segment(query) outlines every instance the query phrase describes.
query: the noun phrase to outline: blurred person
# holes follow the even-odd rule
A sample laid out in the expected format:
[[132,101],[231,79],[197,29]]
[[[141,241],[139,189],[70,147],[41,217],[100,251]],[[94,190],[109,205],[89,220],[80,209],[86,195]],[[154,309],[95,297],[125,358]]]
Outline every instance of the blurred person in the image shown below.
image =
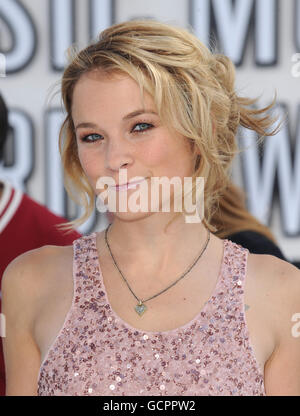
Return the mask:
[[[91,201],[100,196],[98,178],[110,178],[109,190],[119,198],[114,220],[105,230],[80,237],[67,247],[43,247],[19,256],[6,268],[3,279],[3,305],[7,320],[7,336],[4,341],[5,362],[7,367],[7,395],[125,395],[243,395],[300,395],[300,341],[292,330],[291,318],[300,308],[300,272],[296,267],[272,255],[255,254],[228,239],[219,239],[213,219],[220,197],[229,184],[229,170],[237,150],[236,133],[240,125],[255,131],[261,136],[275,134],[276,130],[268,131],[275,121],[267,114],[272,105],[257,111],[249,106],[256,101],[236,95],[234,65],[225,55],[213,53],[185,29],[149,20],[119,23],[101,32],[99,39],[74,55],[63,74],[61,91],[66,113],[59,140],[61,155],[66,177],[65,185],[70,197],[79,198],[85,209],[83,217],[63,225],[70,229],[88,219],[94,207]],[[186,205],[179,213],[175,209],[176,191],[169,193],[170,211],[161,211],[164,195],[156,200],[157,211],[137,212],[130,207],[124,210],[119,209],[121,195],[129,202],[136,186],[141,197],[154,198],[154,178],[193,178],[193,197],[197,195],[195,178],[205,178],[203,207],[204,215],[199,222],[187,222]],[[120,178],[124,170],[128,175],[126,181]],[[183,185],[182,200],[187,196]]]
[[[0,263],[0,312],[1,310],[1,281],[4,270],[10,262],[23,253],[47,245],[63,246],[71,244],[76,239],[82,235],[73,229],[70,233],[64,233],[55,226],[66,221],[66,219],[53,213],[46,207],[33,200],[19,189],[15,189],[9,182],[0,179],[0,248],[1,252]],[[0,161],[4,160],[4,147],[9,133],[8,109],[2,96],[0,94]],[[5,372],[2,345],[2,339],[1,337],[0,350],[0,395],[5,395]]]

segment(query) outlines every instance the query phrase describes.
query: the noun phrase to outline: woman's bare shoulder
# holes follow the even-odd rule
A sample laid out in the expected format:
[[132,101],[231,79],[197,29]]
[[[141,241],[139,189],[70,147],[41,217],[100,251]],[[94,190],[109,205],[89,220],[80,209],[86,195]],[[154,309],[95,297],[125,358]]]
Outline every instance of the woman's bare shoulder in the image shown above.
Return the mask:
[[271,255],[255,255],[251,254],[249,264],[250,286],[252,290],[252,299],[255,299],[256,305],[260,305],[260,319],[264,320],[266,316],[269,320],[270,324],[274,330],[276,345],[271,357],[269,360],[265,369],[265,383],[268,387],[267,392],[268,395],[300,395],[300,381],[299,377],[300,369],[300,270],[292,264]]
[[36,395],[37,388],[36,379],[40,364],[40,348],[34,336],[34,325],[41,303],[45,303],[49,297],[49,289],[56,287],[60,279],[65,280],[65,264],[70,261],[70,246],[44,246],[40,248],[28,251],[15,258],[6,268],[2,280],[2,310],[5,321],[6,334],[3,340],[3,350],[5,359],[6,375],[6,395]]
[[[58,274],[57,271],[63,267],[72,260],[72,245],[68,246],[62,246],[47,245],[28,251],[18,256],[8,264],[4,272],[2,279],[2,294],[4,298],[7,293],[19,297],[19,300],[33,306],[35,299],[39,299],[48,286],[51,279]],[[59,273],[60,276],[63,274]]]
[[3,279],[7,274],[11,274],[13,272],[22,272],[30,278],[30,274],[29,271],[39,270],[41,268],[54,266],[56,261],[67,255],[72,251],[72,245],[66,246],[45,245],[35,249],[29,250],[21,254],[11,261],[6,268],[4,272]]
[[300,274],[300,270],[295,266],[287,261],[281,259],[275,256],[266,254],[257,254],[249,253],[249,262],[248,266],[251,270],[257,277],[262,278],[266,281],[270,281],[271,285],[285,285],[289,286],[292,281],[297,282],[299,278]]
[[272,255],[260,254],[249,254],[248,269],[248,274],[251,280],[249,284],[255,291],[255,297],[264,302],[266,314],[267,312],[267,307],[274,317],[278,333],[278,338],[280,338],[290,325],[293,313],[300,312],[300,271],[297,267],[290,263]]
[[273,255],[249,253],[248,268],[248,272],[252,279],[256,280],[257,284],[259,282],[267,287],[279,296],[286,292],[291,292],[291,288],[297,288],[300,283],[300,271],[296,266]]

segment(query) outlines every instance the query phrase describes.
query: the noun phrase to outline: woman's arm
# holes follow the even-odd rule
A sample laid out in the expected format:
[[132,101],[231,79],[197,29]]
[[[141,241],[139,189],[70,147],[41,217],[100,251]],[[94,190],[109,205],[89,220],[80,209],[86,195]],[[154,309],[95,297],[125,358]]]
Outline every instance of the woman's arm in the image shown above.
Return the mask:
[[276,316],[274,316],[274,320],[277,331],[277,337],[278,341],[277,346],[270,359],[265,366],[265,379],[266,393],[273,396],[286,395],[300,396],[300,270],[288,263],[272,256],[272,265],[269,269],[275,275],[274,284],[276,287],[275,294],[277,295],[270,300],[275,303]]
[[34,314],[36,302],[39,294],[39,288],[38,279],[42,254],[45,248],[43,247],[25,253],[13,260],[7,267],[4,273],[2,281],[2,313],[4,314],[6,330],[5,337],[2,338],[5,363],[6,381],[6,396],[37,395],[37,380],[40,364],[40,351],[32,335],[32,328],[34,320]]

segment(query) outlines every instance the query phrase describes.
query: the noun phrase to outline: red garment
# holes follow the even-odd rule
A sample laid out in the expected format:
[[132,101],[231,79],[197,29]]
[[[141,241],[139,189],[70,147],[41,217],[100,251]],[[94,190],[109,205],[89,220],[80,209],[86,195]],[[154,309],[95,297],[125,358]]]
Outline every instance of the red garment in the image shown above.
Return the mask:
[[[11,261],[20,255],[30,250],[38,248],[47,245],[55,245],[60,246],[71,245],[74,240],[81,236],[78,232],[67,233],[56,229],[55,224],[60,224],[68,220],[56,215],[44,206],[38,203],[19,190],[15,189],[8,183],[4,183],[3,195],[0,199],[0,248],[1,252],[0,263],[0,290],[3,272]],[[0,348],[0,396],[5,395],[5,371],[1,337]],[[1,290],[0,292],[0,311],[1,309]]]

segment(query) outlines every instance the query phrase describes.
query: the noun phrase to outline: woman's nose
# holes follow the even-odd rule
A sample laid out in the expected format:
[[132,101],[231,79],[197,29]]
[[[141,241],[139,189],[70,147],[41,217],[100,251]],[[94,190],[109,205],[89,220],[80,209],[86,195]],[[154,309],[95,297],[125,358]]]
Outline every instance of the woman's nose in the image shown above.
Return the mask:
[[128,144],[124,140],[123,143],[119,140],[118,143],[109,143],[107,150],[106,159],[106,168],[114,171],[118,171],[120,168],[124,167],[128,167],[133,162],[133,158],[130,151]]

